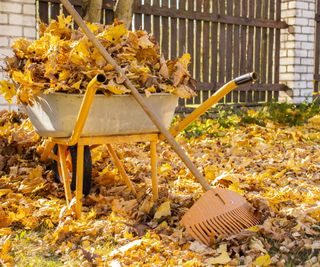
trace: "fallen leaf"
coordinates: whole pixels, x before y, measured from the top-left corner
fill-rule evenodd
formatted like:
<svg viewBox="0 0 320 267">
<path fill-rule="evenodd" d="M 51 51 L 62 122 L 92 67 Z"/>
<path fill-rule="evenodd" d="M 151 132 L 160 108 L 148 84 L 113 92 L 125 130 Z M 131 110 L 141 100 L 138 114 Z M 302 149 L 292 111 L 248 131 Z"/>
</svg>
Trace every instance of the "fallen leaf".
<svg viewBox="0 0 320 267">
<path fill-rule="evenodd" d="M 260 256 L 255 259 L 254 264 L 257 266 L 269 266 L 271 263 L 271 259 L 269 254 L 265 254 L 265 255 Z"/>
<path fill-rule="evenodd" d="M 220 255 L 216 257 L 211 257 L 206 260 L 205 259 L 206 264 L 212 264 L 210 265 L 219 264 L 227 264 L 231 259 L 228 254 L 227 251 L 227 245 L 225 244 L 221 244 L 217 250 L 217 253 L 220 253 Z"/>
<path fill-rule="evenodd" d="M 159 208 L 157 210 L 154 216 L 155 219 L 160 219 L 162 217 L 170 216 L 171 214 L 171 207 L 170 209 L 171 201 L 169 200 L 161 204 Z"/>
</svg>

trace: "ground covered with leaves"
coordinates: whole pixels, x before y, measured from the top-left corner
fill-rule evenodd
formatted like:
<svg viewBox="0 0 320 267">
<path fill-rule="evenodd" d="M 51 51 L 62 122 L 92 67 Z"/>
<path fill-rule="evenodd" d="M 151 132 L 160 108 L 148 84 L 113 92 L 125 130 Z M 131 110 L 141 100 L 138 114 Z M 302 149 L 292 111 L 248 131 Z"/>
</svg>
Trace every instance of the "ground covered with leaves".
<svg viewBox="0 0 320 267">
<path fill-rule="evenodd" d="M 216 118 L 195 123 L 176 138 L 212 185 L 229 188 L 241 194 L 262 214 L 263 222 L 234 236 L 217 239 L 213 247 L 207 247 L 192 239 L 180 223 L 181 217 L 202 194 L 202 189 L 168 145 L 161 143 L 158 147 L 159 163 L 160 199 L 153 203 L 151 193 L 149 144 L 121 145 L 115 147 L 138 192 L 137 199 L 130 193 L 113 164 L 104 145 L 92 150 L 93 166 L 93 187 L 91 193 L 85 197 L 82 218 L 75 221 L 73 207 L 66 207 L 62 184 L 55 183 L 49 162 L 40 162 L 37 151 L 41 140 L 32 129 L 31 125 L 24 115 L 1 111 L 0 122 L 0 261 L 3 266 L 193 266 L 214 266 L 218 265 L 239 266 L 319 266 L 320 234 L 320 116 L 311 114 L 309 119 L 304 116 L 297 117 L 300 111 L 286 106 L 284 110 L 271 108 L 263 111 L 247 111 L 241 115 L 222 113 Z M 275 116 L 283 120 L 287 115 L 288 121 L 276 122 Z"/>
</svg>

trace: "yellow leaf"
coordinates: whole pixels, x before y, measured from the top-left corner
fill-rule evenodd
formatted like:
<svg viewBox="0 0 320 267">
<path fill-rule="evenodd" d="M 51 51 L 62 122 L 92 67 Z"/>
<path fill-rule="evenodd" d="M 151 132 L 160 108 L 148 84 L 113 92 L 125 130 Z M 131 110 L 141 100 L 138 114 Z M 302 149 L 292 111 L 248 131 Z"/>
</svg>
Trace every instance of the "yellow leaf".
<svg viewBox="0 0 320 267">
<path fill-rule="evenodd" d="M 11 46 L 14 51 L 15 55 L 16 55 L 21 58 L 25 57 L 27 53 L 28 47 L 30 46 L 31 42 L 29 40 L 22 38 L 15 40 L 14 42 L 12 46 Z"/>
<path fill-rule="evenodd" d="M 244 190 L 243 191 L 240 187 L 240 183 L 239 182 L 235 182 L 233 183 L 227 188 L 233 191 L 243 195 L 245 193 Z"/>
<path fill-rule="evenodd" d="M 265 254 L 265 255 L 260 256 L 255 259 L 254 264 L 258 266 L 269 266 L 271 263 L 270 255 L 269 254 Z"/>
<path fill-rule="evenodd" d="M 160 219 L 161 217 L 170 216 L 171 214 L 171 210 L 170 206 L 171 202 L 170 200 L 168 201 L 167 201 L 161 204 L 159 208 L 157 210 L 154 216 L 155 219 Z"/>
<path fill-rule="evenodd" d="M 228 254 L 227 251 L 227 245 L 225 244 L 221 244 L 217 250 L 218 253 L 222 253 L 220 255 L 216 257 L 212 257 L 206 260 L 207 265 L 208 264 L 213 264 L 211 265 L 218 264 L 227 264 L 231 259 Z"/>
<path fill-rule="evenodd" d="M 108 41 L 112 43 L 117 43 L 121 40 L 119 39 L 128 32 L 124 24 L 120 24 L 118 25 L 112 25 L 107 28 L 106 31 L 105 31 L 98 35 L 98 37 L 101 37 Z"/>
<path fill-rule="evenodd" d="M 10 189 L 0 189 L 0 197 L 1 197 L 7 194 L 12 192 L 12 190 Z"/>
<path fill-rule="evenodd" d="M 0 236 L 8 235 L 12 233 L 12 232 L 11 228 L 0 228 Z"/>
<path fill-rule="evenodd" d="M 149 39 L 149 37 L 147 34 L 139 38 L 138 43 L 139 47 L 143 49 L 149 48 L 154 46 L 154 42 L 153 44 Z"/>
<path fill-rule="evenodd" d="M 59 81 L 67 80 L 69 77 L 71 73 L 70 70 L 62 70 L 59 74 Z"/>
<path fill-rule="evenodd" d="M 81 84 L 82 80 L 77 81 L 79 82 L 74 83 L 74 84 L 70 87 L 76 89 L 80 89 Z"/>
<path fill-rule="evenodd" d="M 1 249 L 1 253 L 5 255 L 6 253 L 7 255 L 10 250 L 12 246 L 11 243 L 11 241 L 7 238 L 3 244 Z"/>
<path fill-rule="evenodd" d="M 1 80 L 0 83 L 0 94 L 2 94 L 5 99 L 8 103 L 12 103 L 12 98 L 16 95 L 16 91 L 14 86 L 15 85 L 5 80 Z"/>
<path fill-rule="evenodd" d="M 257 226 L 252 226 L 252 227 L 245 229 L 253 232 L 258 232 L 260 230 L 259 226 L 255 225 Z"/>
<path fill-rule="evenodd" d="M 178 60 L 184 68 L 184 69 L 188 69 L 187 68 L 190 62 L 191 58 L 190 54 L 189 53 L 185 53 L 185 55 L 184 53 L 180 59 L 178 59 Z"/>
<path fill-rule="evenodd" d="M 112 79 L 107 85 L 102 85 L 101 88 L 104 88 L 113 93 L 118 95 L 128 93 L 131 91 L 129 90 L 125 87 L 126 86 L 120 84 L 116 84 Z"/>
<path fill-rule="evenodd" d="M 257 251 L 260 251 L 264 253 L 268 253 L 267 252 L 264 247 L 263 242 L 262 244 L 261 240 L 254 238 L 253 237 L 250 241 L 249 245 L 250 249 Z"/>
</svg>

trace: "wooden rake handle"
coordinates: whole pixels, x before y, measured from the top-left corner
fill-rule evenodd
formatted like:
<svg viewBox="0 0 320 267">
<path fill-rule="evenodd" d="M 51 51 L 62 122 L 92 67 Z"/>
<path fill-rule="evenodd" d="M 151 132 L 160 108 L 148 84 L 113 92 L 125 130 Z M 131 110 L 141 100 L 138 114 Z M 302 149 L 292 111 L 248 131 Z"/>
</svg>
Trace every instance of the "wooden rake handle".
<svg viewBox="0 0 320 267">
<path fill-rule="evenodd" d="M 136 88 L 126 76 L 124 72 L 117 63 L 106 50 L 100 42 L 89 29 L 80 16 L 68 0 L 59 0 L 64 6 L 69 13 L 74 19 L 77 24 L 81 28 L 88 38 L 95 46 L 108 63 L 112 65 L 119 74 L 125 79 L 124 84 L 130 89 L 132 94 L 136 100 L 152 121 L 158 129 L 167 140 L 174 150 L 189 169 L 205 190 L 209 190 L 211 188 L 208 182 L 196 167 L 181 147 L 175 140 L 168 130 L 161 122 L 157 115 L 153 111 L 151 107 L 146 103 Z"/>
</svg>

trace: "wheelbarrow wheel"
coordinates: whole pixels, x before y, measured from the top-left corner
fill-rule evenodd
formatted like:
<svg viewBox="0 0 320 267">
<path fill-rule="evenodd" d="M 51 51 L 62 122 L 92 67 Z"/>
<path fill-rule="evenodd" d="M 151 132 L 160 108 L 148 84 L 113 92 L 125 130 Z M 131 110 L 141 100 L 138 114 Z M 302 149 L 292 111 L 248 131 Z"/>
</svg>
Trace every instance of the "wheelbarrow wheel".
<svg viewBox="0 0 320 267">
<path fill-rule="evenodd" d="M 83 181 L 83 194 L 88 195 L 90 192 L 91 187 L 92 169 L 92 165 L 91 154 L 89 146 L 84 146 L 84 160 Z M 70 156 L 70 164 L 67 164 L 67 167 L 72 174 L 71 189 L 71 190 L 75 190 L 76 188 L 76 173 L 77 151 L 77 145 L 73 145 L 75 146 L 69 146 L 67 150 Z M 54 178 L 56 182 L 61 182 L 62 178 L 59 170 L 57 161 L 53 160 L 52 168 L 54 172 Z M 54 154 L 58 155 L 58 145 L 56 144 L 53 149 Z"/>
</svg>

